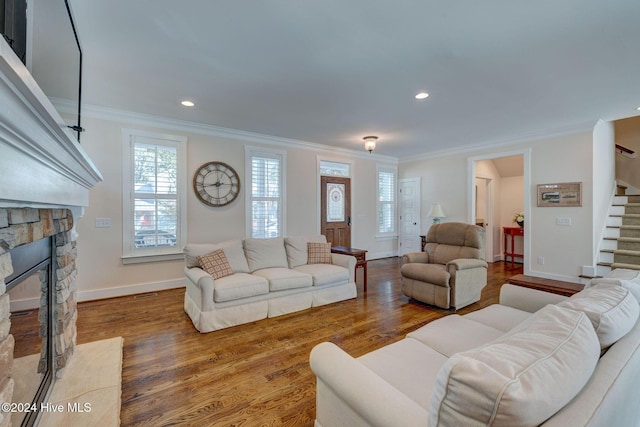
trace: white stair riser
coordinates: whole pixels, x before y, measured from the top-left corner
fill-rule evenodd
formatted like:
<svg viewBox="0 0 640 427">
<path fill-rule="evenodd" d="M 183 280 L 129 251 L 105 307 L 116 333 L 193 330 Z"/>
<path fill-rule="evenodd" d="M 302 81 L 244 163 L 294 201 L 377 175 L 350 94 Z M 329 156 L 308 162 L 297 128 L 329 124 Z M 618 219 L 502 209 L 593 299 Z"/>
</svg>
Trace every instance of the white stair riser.
<svg viewBox="0 0 640 427">
<path fill-rule="evenodd" d="M 605 230 L 604 237 L 617 238 L 621 237 L 620 236 L 620 229 L 618 228 L 606 228 Z"/>
<path fill-rule="evenodd" d="M 619 205 L 620 204 L 624 204 L 628 203 L 628 197 L 626 196 L 615 196 L 613 200 L 613 204 Z"/>
<path fill-rule="evenodd" d="M 617 242 L 614 240 L 603 240 L 601 249 L 606 249 L 613 250 L 617 249 Z"/>
<path fill-rule="evenodd" d="M 625 207 L 623 206 L 611 206 L 609 210 L 609 215 L 621 215 L 625 214 Z"/>
<path fill-rule="evenodd" d="M 614 253 L 600 252 L 598 259 L 598 262 L 611 263 L 614 261 Z"/>
<path fill-rule="evenodd" d="M 611 272 L 611 268 L 606 266 L 597 266 L 597 275 L 600 276 L 604 277 L 605 276 L 609 273 Z"/>
</svg>

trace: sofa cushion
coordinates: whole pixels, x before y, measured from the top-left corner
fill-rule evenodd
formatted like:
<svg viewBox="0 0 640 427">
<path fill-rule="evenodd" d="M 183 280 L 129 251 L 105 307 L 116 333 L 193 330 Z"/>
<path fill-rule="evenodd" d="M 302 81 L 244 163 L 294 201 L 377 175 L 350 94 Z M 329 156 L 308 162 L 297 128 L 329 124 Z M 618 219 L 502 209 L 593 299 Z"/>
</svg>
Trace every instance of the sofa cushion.
<svg viewBox="0 0 640 427">
<path fill-rule="evenodd" d="M 187 244 L 184 249 L 185 260 L 186 266 L 190 268 L 199 266 L 197 256 L 209 253 L 219 249 L 223 249 L 226 257 L 234 273 L 249 273 L 249 268 L 241 240 L 232 240 L 214 244 Z"/>
<path fill-rule="evenodd" d="M 199 264 L 202 269 L 213 277 L 213 279 L 219 279 L 223 277 L 228 276 L 234 273 L 222 249 L 219 249 L 204 255 L 201 255 L 197 257 Z"/>
<path fill-rule="evenodd" d="M 441 264 L 408 263 L 403 265 L 401 268 L 401 273 L 403 277 L 423 282 L 445 287 L 449 286 L 450 273 L 446 271 L 446 266 Z"/>
<path fill-rule="evenodd" d="M 436 376 L 439 370 L 446 361 L 446 357 L 427 346 L 415 340 L 409 339 L 403 339 L 357 358 L 357 360 L 422 407 L 428 409 Z M 424 421 L 426 426 L 426 418 Z"/>
<path fill-rule="evenodd" d="M 331 249 L 331 243 L 327 243 L 307 242 L 308 252 L 308 264 L 332 264 Z"/>
<path fill-rule="evenodd" d="M 258 270 L 251 274 L 265 278 L 269 283 L 269 290 L 272 291 L 310 287 L 312 286 L 312 276 L 286 268 L 268 268 L 266 269 Z"/>
<path fill-rule="evenodd" d="M 432 348 L 445 356 L 449 357 L 457 353 L 471 349 L 487 343 L 496 339 L 503 335 L 504 332 L 495 328 L 468 319 L 457 314 L 453 314 L 433 321 L 426 325 L 408 334 L 406 338 L 415 339 Z"/>
<path fill-rule="evenodd" d="M 492 305 L 465 315 L 463 316 L 470 320 L 481 323 L 488 326 L 502 331 L 507 332 L 530 317 L 532 313 L 514 308 L 509 306 L 498 304 L 492 304 Z"/>
<path fill-rule="evenodd" d="M 307 243 L 310 242 L 326 243 L 326 237 L 323 235 L 314 235 L 316 236 L 311 236 L 289 237 L 285 238 L 285 248 L 286 250 L 289 268 L 295 268 L 301 265 L 307 264 L 308 260 L 308 250 Z"/>
<path fill-rule="evenodd" d="M 600 351 L 599 342 L 589 319 L 584 313 L 552 305 L 548 305 L 531 316 L 525 327 L 516 332 L 510 332 L 498 339 L 481 347 L 454 355 L 446 362 L 438 373 L 431 401 L 429 423 L 430 427 L 459 425 L 470 426 L 537 426 L 550 417 L 575 397 L 589 380 L 598 362 Z"/>
<path fill-rule="evenodd" d="M 288 268 L 287 256 L 286 255 L 283 238 L 272 238 L 264 239 L 250 238 L 244 240 L 244 248 L 249 267 L 249 272 L 254 272 L 261 269 L 281 267 L 282 268 Z"/>
<path fill-rule="evenodd" d="M 293 270 L 313 276 L 313 286 L 318 287 L 340 285 L 349 283 L 349 271 L 343 267 L 331 264 L 309 264 L 305 265 L 301 265 Z"/>
<path fill-rule="evenodd" d="M 269 285 L 267 280 L 259 276 L 245 273 L 237 273 L 221 278 L 215 282 L 214 293 L 214 302 L 221 302 L 232 301 L 245 298 L 269 293 Z"/>
<path fill-rule="evenodd" d="M 584 312 L 590 319 L 596 332 L 602 348 L 607 348 L 628 333 L 637 321 L 640 311 L 637 300 L 626 288 L 611 284 L 599 284 L 585 289 L 573 295 L 568 299 L 557 304 L 560 306 Z"/>
</svg>

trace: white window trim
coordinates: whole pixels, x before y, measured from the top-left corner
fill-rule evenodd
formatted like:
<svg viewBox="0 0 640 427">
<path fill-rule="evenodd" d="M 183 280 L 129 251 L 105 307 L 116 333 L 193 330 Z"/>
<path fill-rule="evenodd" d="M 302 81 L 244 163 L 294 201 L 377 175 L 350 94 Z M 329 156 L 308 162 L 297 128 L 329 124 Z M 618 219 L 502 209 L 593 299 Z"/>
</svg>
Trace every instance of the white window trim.
<svg viewBox="0 0 640 427">
<path fill-rule="evenodd" d="M 398 168 L 395 166 L 376 164 L 376 214 L 375 229 L 376 231 L 375 240 L 384 240 L 397 238 L 399 236 L 398 229 Z M 390 172 L 394 173 L 395 181 L 394 187 L 395 189 L 394 203 L 395 205 L 393 223 L 394 221 L 394 232 L 379 232 L 379 222 L 378 224 L 380 210 L 382 203 L 380 202 L 379 187 L 379 182 L 380 172 Z"/>
<path fill-rule="evenodd" d="M 183 258 L 182 249 L 187 241 L 187 137 L 174 135 L 157 133 L 132 129 L 122 129 L 123 153 L 122 186 L 122 208 L 123 215 L 122 220 L 123 228 L 122 233 L 123 237 L 122 260 L 123 264 L 150 262 L 179 259 Z M 177 179 L 176 186 L 178 190 L 178 217 L 177 225 L 179 229 L 176 247 L 139 250 L 135 248 L 134 241 L 131 237 L 133 225 L 129 218 L 133 207 L 133 195 L 131 185 L 133 181 L 133 154 L 132 145 L 137 137 L 153 138 L 160 141 L 164 145 L 177 147 Z"/>
<path fill-rule="evenodd" d="M 281 196 L 280 203 L 281 201 L 280 219 L 280 237 L 287 236 L 286 226 L 287 222 L 287 200 L 286 195 L 287 179 L 286 174 L 287 166 L 287 152 L 283 150 L 276 150 L 253 146 L 245 146 L 245 234 L 245 238 L 250 238 L 252 235 L 252 188 L 252 156 L 261 155 L 275 157 L 280 157 L 281 175 L 281 187 L 280 192 Z"/>
</svg>

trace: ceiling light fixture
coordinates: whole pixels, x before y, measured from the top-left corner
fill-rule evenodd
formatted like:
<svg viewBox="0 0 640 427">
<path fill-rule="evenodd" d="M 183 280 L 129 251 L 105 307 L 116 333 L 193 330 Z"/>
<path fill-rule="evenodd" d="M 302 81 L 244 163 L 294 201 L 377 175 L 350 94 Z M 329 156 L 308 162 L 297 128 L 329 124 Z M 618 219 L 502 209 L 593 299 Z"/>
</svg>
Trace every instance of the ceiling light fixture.
<svg viewBox="0 0 640 427">
<path fill-rule="evenodd" d="M 369 151 L 369 153 L 373 153 L 372 152 L 376 147 L 376 142 L 378 138 L 377 136 L 365 136 L 363 139 L 365 143 L 365 149 Z"/>
<path fill-rule="evenodd" d="M 185 106 L 186 107 L 194 107 L 195 105 L 196 104 L 192 101 L 188 100 L 183 100 L 182 102 L 181 100 L 181 105 Z"/>
<path fill-rule="evenodd" d="M 421 92 L 417 94 L 416 93 L 415 98 L 419 100 L 425 99 L 430 95 L 426 92 Z"/>
</svg>

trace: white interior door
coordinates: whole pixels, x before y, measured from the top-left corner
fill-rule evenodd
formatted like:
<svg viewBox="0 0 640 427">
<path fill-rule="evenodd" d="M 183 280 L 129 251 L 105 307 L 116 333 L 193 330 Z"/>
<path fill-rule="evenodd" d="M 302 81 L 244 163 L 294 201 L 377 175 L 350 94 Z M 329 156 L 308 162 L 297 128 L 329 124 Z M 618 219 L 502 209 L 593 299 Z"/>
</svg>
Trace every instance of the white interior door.
<svg viewBox="0 0 640 427">
<path fill-rule="evenodd" d="M 421 241 L 420 237 L 421 223 L 421 206 L 420 199 L 421 191 L 420 178 L 413 178 L 399 180 L 399 228 L 398 255 L 401 256 L 406 253 L 421 251 Z"/>
<path fill-rule="evenodd" d="M 485 227 L 485 259 L 489 262 L 493 262 L 493 239 L 493 207 L 491 179 L 476 177 L 476 224 Z"/>
</svg>

